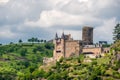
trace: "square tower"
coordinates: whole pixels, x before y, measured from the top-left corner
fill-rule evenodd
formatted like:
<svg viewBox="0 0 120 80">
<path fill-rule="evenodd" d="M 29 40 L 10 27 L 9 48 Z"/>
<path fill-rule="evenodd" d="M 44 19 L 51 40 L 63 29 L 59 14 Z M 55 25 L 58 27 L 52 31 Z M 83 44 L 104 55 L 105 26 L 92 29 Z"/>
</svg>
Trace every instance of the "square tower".
<svg viewBox="0 0 120 80">
<path fill-rule="evenodd" d="M 85 45 L 92 45 L 93 43 L 93 27 L 85 27 L 87 26 L 83 27 L 82 32 L 82 41 L 83 41 Z"/>
</svg>

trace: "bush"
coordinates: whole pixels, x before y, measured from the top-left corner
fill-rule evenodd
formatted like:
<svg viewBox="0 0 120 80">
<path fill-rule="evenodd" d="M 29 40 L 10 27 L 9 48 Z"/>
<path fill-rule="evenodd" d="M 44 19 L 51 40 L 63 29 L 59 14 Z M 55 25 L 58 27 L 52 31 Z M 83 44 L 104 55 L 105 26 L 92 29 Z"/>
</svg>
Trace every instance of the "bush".
<svg viewBox="0 0 120 80">
<path fill-rule="evenodd" d="M 31 51 L 35 53 L 37 52 L 37 49 L 35 48 Z"/>
<path fill-rule="evenodd" d="M 21 49 L 20 48 L 18 52 L 22 55 L 20 56 L 26 56 L 27 50 L 28 49 L 22 48 Z"/>
<path fill-rule="evenodd" d="M 46 49 L 42 46 L 37 46 L 36 49 L 38 51 L 42 52 Z"/>
<path fill-rule="evenodd" d="M 120 74 L 117 72 L 113 72 L 113 77 L 119 79 L 120 79 Z"/>
<path fill-rule="evenodd" d="M 45 46 L 46 49 L 53 49 L 54 47 L 54 45 L 50 43 L 46 43 Z"/>
<path fill-rule="evenodd" d="M 97 61 L 92 61 L 92 65 L 97 65 Z"/>
<path fill-rule="evenodd" d="M 89 80 L 102 80 L 101 77 L 100 77 L 94 73 L 89 77 Z"/>
<path fill-rule="evenodd" d="M 55 74 L 51 74 L 48 78 L 47 80 L 62 80 L 61 75 L 58 73 L 53 73 Z"/>
</svg>

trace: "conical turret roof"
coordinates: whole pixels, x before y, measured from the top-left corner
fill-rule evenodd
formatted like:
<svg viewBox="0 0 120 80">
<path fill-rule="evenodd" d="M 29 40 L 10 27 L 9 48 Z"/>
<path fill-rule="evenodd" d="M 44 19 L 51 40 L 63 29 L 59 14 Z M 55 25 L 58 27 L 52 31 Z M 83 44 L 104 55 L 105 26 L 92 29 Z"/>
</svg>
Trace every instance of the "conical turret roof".
<svg viewBox="0 0 120 80">
<path fill-rule="evenodd" d="M 58 37 L 58 34 L 56 33 L 55 38 L 57 41 Z"/>
<path fill-rule="evenodd" d="M 65 36 L 63 31 L 61 38 L 64 39 L 65 39 Z"/>
</svg>

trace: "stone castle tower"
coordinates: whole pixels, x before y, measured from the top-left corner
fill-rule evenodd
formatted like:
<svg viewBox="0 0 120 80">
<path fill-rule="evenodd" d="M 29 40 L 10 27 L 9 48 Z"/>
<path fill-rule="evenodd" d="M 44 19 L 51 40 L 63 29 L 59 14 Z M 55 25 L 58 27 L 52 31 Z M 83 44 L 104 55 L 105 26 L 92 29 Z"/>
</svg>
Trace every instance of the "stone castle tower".
<svg viewBox="0 0 120 80">
<path fill-rule="evenodd" d="M 92 45 L 93 43 L 93 27 L 83 27 L 82 32 L 82 41 L 87 45 Z"/>
<path fill-rule="evenodd" d="M 59 38 L 56 32 L 55 41 L 54 39 L 54 43 L 55 47 L 54 45 L 54 51 L 53 55 L 54 59 L 58 61 L 61 57 L 67 58 L 71 56 L 75 56 L 74 55 L 78 56 L 81 51 L 81 49 L 80 45 L 82 45 L 81 41 L 77 40 L 74 40 L 72 39 L 70 34 L 66 35 L 63 33 L 62 32 L 62 36 Z"/>
<path fill-rule="evenodd" d="M 55 47 L 54 45 L 54 52 L 53 56 L 55 60 L 59 60 L 60 58 L 65 56 L 65 48 L 64 44 L 65 46 L 64 37 L 64 33 L 63 33 L 61 38 L 58 37 L 57 32 L 55 38 L 55 39 L 53 43 L 54 43 Z"/>
</svg>

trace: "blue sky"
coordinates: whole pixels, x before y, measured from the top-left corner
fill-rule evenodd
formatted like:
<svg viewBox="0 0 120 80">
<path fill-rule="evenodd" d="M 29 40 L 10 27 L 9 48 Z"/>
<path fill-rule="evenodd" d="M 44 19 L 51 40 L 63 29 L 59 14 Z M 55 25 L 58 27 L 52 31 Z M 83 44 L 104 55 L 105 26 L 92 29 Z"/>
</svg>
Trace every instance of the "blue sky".
<svg viewBox="0 0 120 80">
<path fill-rule="evenodd" d="M 29 38 L 33 37 L 37 37 L 40 39 L 46 39 L 48 40 L 54 38 L 55 32 L 56 34 L 57 31 L 60 36 L 64 29 L 64 31 L 66 34 L 71 33 L 73 38 L 75 39 L 79 39 L 83 38 L 81 36 L 82 31 L 81 30 L 83 26 L 89 26 L 94 27 L 94 41 L 96 42 L 101 40 L 103 41 L 107 41 L 112 42 L 112 34 L 114 27 L 116 24 L 116 23 L 120 22 L 120 0 L 74 0 L 0 0 L 0 43 L 4 43 L 15 42 L 21 39 L 25 41 L 26 40 Z"/>
</svg>

